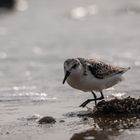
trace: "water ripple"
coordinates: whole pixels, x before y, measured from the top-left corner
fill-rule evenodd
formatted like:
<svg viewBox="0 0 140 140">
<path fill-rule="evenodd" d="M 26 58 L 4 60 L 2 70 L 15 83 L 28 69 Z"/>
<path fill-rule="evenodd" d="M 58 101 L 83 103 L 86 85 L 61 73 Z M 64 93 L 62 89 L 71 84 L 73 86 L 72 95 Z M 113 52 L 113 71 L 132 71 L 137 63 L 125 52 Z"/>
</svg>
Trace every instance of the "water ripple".
<svg viewBox="0 0 140 140">
<path fill-rule="evenodd" d="M 0 87 L 0 91 L 3 92 L 8 91 L 12 91 L 15 90 L 13 91 L 26 90 L 32 90 L 36 89 L 36 86 L 15 86 L 11 87 Z"/>
</svg>

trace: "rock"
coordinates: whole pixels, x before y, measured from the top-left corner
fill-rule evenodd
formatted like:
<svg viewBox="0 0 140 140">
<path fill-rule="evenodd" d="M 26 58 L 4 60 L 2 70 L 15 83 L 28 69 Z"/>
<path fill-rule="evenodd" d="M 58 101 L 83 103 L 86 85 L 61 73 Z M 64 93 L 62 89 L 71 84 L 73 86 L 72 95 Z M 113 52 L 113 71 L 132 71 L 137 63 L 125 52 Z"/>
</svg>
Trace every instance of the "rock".
<svg viewBox="0 0 140 140">
<path fill-rule="evenodd" d="M 112 116 L 116 117 L 127 116 L 131 117 L 134 116 L 140 117 L 140 98 L 138 99 L 133 98 L 129 96 L 130 97 L 128 97 L 121 99 L 117 99 L 117 98 L 110 100 L 107 101 L 103 100 L 99 102 L 98 103 L 94 108 L 93 111 L 86 111 L 72 112 L 66 115 L 68 117 L 83 117 L 81 118 L 88 117 L 92 117 L 92 118 L 108 116 Z"/>
<path fill-rule="evenodd" d="M 52 117 L 50 116 L 46 116 L 42 118 L 37 122 L 40 124 L 53 124 L 57 121 Z"/>
<path fill-rule="evenodd" d="M 5 133 L 8 135 L 11 133 L 7 132 Z"/>
<path fill-rule="evenodd" d="M 58 121 L 61 123 L 62 123 L 66 122 L 63 120 Z"/>
<path fill-rule="evenodd" d="M 104 100 L 98 103 L 95 108 L 94 111 L 93 115 L 98 115 L 96 116 L 101 115 L 131 115 L 135 114 L 136 115 L 140 115 L 140 99 L 136 99 L 129 96 L 129 97 L 122 99 L 118 99 L 116 98 L 108 101 L 104 101 Z"/>
</svg>

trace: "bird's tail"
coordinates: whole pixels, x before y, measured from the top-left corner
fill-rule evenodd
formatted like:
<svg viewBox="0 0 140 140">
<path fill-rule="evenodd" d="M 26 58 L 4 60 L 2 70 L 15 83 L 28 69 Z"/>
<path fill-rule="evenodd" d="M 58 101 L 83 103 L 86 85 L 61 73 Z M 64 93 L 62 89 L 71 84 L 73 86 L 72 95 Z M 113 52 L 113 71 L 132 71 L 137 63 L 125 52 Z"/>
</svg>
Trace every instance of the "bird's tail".
<svg viewBox="0 0 140 140">
<path fill-rule="evenodd" d="M 131 67 L 126 67 L 128 68 L 125 68 L 124 72 L 125 72 L 131 69 Z"/>
<path fill-rule="evenodd" d="M 126 72 L 132 68 L 130 67 L 126 67 L 128 68 L 122 68 L 122 70 L 118 73 L 122 73 L 122 74 Z"/>
</svg>

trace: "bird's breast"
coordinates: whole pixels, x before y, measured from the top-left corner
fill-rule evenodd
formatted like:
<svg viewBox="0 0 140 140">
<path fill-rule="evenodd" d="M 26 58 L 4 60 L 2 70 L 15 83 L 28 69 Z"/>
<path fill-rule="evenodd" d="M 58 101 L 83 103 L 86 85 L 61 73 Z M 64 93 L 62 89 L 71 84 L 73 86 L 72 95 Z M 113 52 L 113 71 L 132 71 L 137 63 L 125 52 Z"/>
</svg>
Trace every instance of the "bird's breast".
<svg viewBox="0 0 140 140">
<path fill-rule="evenodd" d="M 69 76 L 67 79 L 67 83 L 72 87 L 78 89 L 79 89 L 80 84 L 80 80 L 81 80 L 80 76 Z"/>
<path fill-rule="evenodd" d="M 86 92 L 89 91 L 95 90 L 99 90 L 99 84 L 96 84 L 99 82 L 93 77 L 86 76 L 76 77 L 71 77 L 73 76 L 69 77 L 67 80 L 67 83 L 72 87 L 76 89 L 78 89 Z"/>
</svg>

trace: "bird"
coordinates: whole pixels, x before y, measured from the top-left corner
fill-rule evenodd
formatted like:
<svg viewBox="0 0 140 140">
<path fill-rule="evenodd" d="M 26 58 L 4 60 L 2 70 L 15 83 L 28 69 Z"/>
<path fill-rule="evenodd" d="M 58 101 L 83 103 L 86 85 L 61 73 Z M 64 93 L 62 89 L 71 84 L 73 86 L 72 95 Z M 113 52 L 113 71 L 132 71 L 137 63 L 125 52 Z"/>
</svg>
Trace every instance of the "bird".
<svg viewBox="0 0 140 140">
<path fill-rule="evenodd" d="M 94 59 L 78 58 L 69 58 L 64 61 L 64 78 L 62 83 L 64 84 L 67 80 L 68 86 L 69 84 L 72 88 L 80 90 L 86 92 L 91 92 L 94 98 L 92 99 L 88 99 L 80 105 L 80 107 L 84 107 L 88 104 L 93 101 L 95 102 L 95 105 L 97 105 L 97 101 L 105 99 L 104 98 L 103 90 L 111 87 L 117 84 L 123 80 L 124 79 L 123 74 L 129 70 L 131 68 L 129 67 L 125 68 L 117 66 L 112 65 L 99 60 Z M 100 92 L 101 96 L 99 97 L 98 98 L 95 92 Z"/>
</svg>

